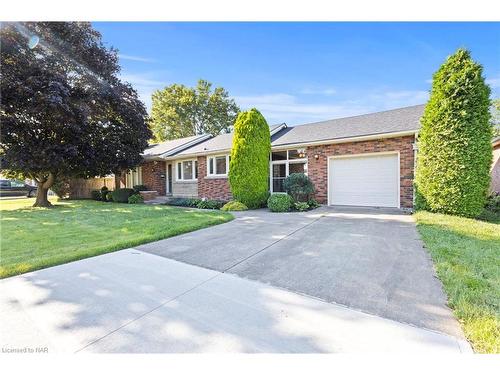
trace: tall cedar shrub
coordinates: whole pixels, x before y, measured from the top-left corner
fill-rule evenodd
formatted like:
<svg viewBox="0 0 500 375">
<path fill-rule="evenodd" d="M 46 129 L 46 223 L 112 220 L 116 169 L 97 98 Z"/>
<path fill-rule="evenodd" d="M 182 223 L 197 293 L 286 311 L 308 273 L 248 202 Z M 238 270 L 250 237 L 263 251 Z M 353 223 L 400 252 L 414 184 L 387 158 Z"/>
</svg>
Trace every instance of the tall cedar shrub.
<svg viewBox="0 0 500 375">
<path fill-rule="evenodd" d="M 416 208 L 463 216 L 474 217 L 480 214 L 484 205 L 490 181 L 489 171 L 492 160 L 492 128 L 490 124 L 489 99 L 490 89 L 485 83 L 482 73 L 482 66 L 473 61 L 468 50 L 459 49 L 454 55 L 450 56 L 434 75 L 430 97 L 421 120 L 422 126 L 419 134 L 417 167 L 415 184 L 417 190 Z"/>
<path fill-rule="evenodd" d="M 265 205 L 268 195 L 269 171 L 269 156 L 271 147 L 270 142 L 270 132 L 268 124 L 260 112 L 254 108 L 250 110 L 239 114 L 234 126 L 234 132 L 229 173 L 229 181 L 233 198 L 244 204 L 249 208 L 257 208 Z"/>
</svg>

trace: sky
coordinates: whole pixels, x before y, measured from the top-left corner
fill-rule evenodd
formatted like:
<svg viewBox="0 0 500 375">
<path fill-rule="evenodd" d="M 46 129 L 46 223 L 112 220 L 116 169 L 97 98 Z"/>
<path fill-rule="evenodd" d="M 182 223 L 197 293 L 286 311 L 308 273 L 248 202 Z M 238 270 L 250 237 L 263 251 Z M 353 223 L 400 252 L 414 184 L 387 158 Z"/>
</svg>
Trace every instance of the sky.
<svg viewBox="0 0 500 375">
<path fill-rule="evenodd" d="M 285 123 L 294 125 L 426 103 L 431 85 L 432 75 L 450 54 L 460 47 L 469 49 L 474 59 L 483 65 L 485 77 L 492 90 L 492 97 L 500 98 L 500 23 L 226 23 L 211 23 L 135 22 L 103 23 L 96 22 L 92 25 L 101 33 L 106 46 L 118 49 L 122 69 L 120 77 L 134 86 L 150 111 L 152 92 L 174 83 L 194 86 L 199 79 L 204 79 L 224 88 L 242 109 L 258 108 L 270 124 Z"/>
</svg>

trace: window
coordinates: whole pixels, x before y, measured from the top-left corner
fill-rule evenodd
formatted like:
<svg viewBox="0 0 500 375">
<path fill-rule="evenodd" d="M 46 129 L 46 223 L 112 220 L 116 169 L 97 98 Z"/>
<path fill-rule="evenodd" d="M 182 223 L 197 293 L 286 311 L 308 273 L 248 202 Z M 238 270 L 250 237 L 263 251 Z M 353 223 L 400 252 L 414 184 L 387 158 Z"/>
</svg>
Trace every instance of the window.
<svg viewBox="0 0 500 375">
<path fill-rule="evenodd" d="M 142 168 L 140 167 L 136 167 L 128 172 L 126 175 L 126 183 L 125 183 L 127 188 L 131 188 L 136 185 L 141 185 L 142 183 Z"/>
<path fill-rule="evenodd" d="M 304 149 L 299 149 L 297 150 L 289 150 L 272 152 L 271 157 L 271 179 L 270 184 L 272 193 L 284 192 L 283 182 L 287 176 L 292 173 L 302 173 L 307 174 L 307 158 Z"/>
<path fill-rule="evenodd" d="M 24 182 L 18 181 L 19 180 L 15 180 L 11 181 L 11 187 L 23 187 L 25 186 Z"/>
<path fill-rule="evenodd" d="M 229 163 L 230 159 L 229 155 L 220 155 L 216 156 L 208 157 L 207 176 L 218 177 L 227 176 L 229 169 Z"/>
<path fill-rule="evenodd" d="M 178 162 L 177 165 L 177 180 L 180 181 L 193 181 L 197 179 L 198 175 L 198 165 L 197 160 L 185 160 L 187 161 Z"/>
</svg>

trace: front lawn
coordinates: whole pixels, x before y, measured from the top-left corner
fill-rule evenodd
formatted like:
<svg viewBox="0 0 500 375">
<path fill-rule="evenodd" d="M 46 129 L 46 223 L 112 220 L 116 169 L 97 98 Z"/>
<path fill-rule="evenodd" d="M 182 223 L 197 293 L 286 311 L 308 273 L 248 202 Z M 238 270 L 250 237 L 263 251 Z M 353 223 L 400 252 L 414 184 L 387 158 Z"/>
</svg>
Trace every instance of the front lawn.
<svg viewBox="0 0 500 375">
<path fill-rule="evenodd" d="M 18 199 L 0 200 L 0 278 L 6 277 L 97 255 L 173 236 L 229 221 L 234 217 L 230 214 L 219 211 L 202 211 L 171 207 L 163 205 L 135 205 L 101 202 L 86 200 L 64 201 L 53 201 L 55 207 L 48 209 L 31 207 L 35 199 Z"/>
<path fill-rule="evenodd" d="M 466 336 L 476 352 L 487 353 L 500 353 L 500 221 L 495 216 L 490 217 L 490 222 L 425 212 L 417 212 L 416 217 L 419 231 L 434 261 L 437 273 L 443 284 L 448 297 L 450 306 L 461 323 Z"/>
</svg>

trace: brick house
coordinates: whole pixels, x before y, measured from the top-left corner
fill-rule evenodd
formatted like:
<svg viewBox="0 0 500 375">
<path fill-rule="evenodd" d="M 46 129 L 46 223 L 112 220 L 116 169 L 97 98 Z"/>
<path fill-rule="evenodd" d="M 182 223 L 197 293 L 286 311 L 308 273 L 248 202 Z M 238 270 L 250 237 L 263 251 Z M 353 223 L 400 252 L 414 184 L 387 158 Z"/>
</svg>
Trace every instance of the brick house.
<svg viewBox="0 0 500 375">
<path fill-rule="evenodd" d="M 306 173 L 315 184 L 317 200 L 322 204 L 408 208 L 413 208 L 413 182 L 416 150 L 415 143 L 425 105 L 420 105 L 398 109 L 290 127 L 285 124 L 271 126 L 271 145 L 269 186 L 272 193 L 282 192 L 284 179 L 292 172 Z M 128 187 L 142 183 L 162 196 L 191 197 L 226 200 L 232 199 L 228 180 L 229 156 L 232 144 L 232 134 L 223 134 L 215 137 L 207 135 L 196 136 L 174 140 L 150 146 L 144 153 L 144 162 L 125 176 L 125 183 Z"/>
</svg>

